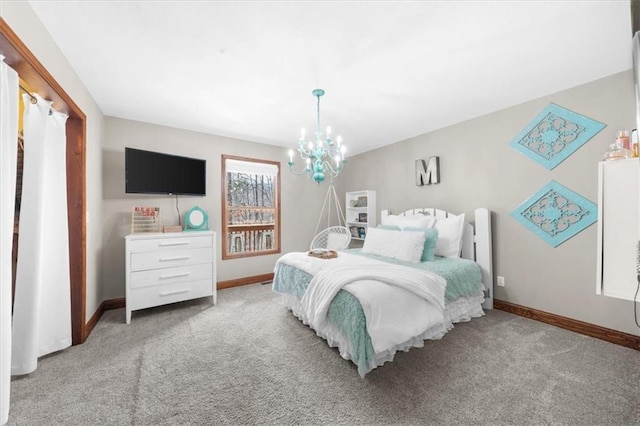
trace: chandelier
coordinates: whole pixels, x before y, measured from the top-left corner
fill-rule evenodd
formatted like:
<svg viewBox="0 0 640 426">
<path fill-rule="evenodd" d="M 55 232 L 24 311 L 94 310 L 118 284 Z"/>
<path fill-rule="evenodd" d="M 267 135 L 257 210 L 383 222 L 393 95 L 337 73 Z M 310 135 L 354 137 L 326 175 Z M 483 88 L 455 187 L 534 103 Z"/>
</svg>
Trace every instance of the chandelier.
<svg viewBox="0 0 640 426">
<path fill-rule="evenodd" d="M 305 174 L 319 184 L 324 181 L 327 174 L 335 178 L 343 169 L 346 162 L 345 157 L 346 147 L 342 144 L 342 140 L 341 136 L 337 136 L 335 143 L 331 138 L 331 129 L 328 125 L 324 134 L 320 127 L 320 97 L 326 93 L 321 89 L 316 89 L 312 91 L 313 96 L 317 97 L 317 129 L 315 133 L 315 141 L 305 139 L 305 128 L 302 129 L 297 149 L 301 159 L 305 161 L 305 167 L 299 171 L 295 171 L 294 152 L 293 148 L 289 150 L 289 159 L 288 164 L 290 169 L 294 174 L 299 175 Z"/>
</svg>

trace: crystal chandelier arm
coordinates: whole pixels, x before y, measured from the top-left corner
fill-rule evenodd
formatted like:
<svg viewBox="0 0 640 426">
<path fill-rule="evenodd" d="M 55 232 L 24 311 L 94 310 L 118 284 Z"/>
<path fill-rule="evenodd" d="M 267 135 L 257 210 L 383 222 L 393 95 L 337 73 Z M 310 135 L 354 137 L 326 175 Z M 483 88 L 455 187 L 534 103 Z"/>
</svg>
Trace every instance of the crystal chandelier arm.
<svg viewBox="0 0 640 426">
<path fill-rule="evenodd" d="M 302 159 L 304 159 L 308 158 L 308 151 L 305 146 L 306 142 L 307 141 L 301 140 L 300 140 L 298 144 L 298 148 L 296 150 L 299 154 Z M 290 157 L 290 162 L 294 162 L 291 156 Z"/>
<path fill-rule="evenodd" d="M 295 163 L 291 161 L 288 162 L 288 163 L 290 171 L 294 174 L 297 175 L 301 175 L 305 174 L 310 175 L 311 173 L 311 169 L 310 164 L 307 164 L 304 168 L 297 172 L 294 168 Z"/>
<path fill-rule="evenodd" d="M 343 169 L 345 164 L 346 164 L 347 160 L 341 160 L 337 166 L 336 166 L 334 162 L 333 166 L 330 161 L 324 160 L 323 163 L 324 168 L 328 169 L 330 173 L 333 177 L 337 177 L 339 174 Z"/>
</svg>

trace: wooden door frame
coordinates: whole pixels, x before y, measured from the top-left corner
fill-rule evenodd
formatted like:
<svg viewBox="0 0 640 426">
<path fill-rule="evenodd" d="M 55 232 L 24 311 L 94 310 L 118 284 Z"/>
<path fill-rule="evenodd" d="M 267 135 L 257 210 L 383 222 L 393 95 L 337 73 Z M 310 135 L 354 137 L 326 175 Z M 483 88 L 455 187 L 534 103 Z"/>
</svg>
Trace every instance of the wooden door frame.
<svg viewBox="0 0 640 426">
<path fill-rule="evenodd" d="M 72 345 L 83 343 L 87 339 L 86 314 L 86 117 L 83 112 L 2 18 L 0 18 L 0 53 L 5 56 L 5 62 L 15 70 L 23 81 L 43 98 L 52 101 L 54 109 L 66 113 L 69 117 L 66 123 L 67 198 L 69 237 Z"/>
</svg>

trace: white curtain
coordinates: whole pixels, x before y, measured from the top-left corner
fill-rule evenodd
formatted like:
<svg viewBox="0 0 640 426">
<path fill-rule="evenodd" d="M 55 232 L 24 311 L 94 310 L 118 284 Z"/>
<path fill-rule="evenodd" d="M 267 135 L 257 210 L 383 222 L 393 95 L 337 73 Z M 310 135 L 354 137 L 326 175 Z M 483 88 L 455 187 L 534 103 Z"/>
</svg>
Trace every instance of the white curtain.
<svg viewBox="0 0 640 426">
<path fill-rule="evenodd" d="M 35 95 L 38 103 L 32 104 L 28 95 L 24 95 L 24 156 L 23 179 L 18 248 L 18 259 L 13 319 L 12 374 L 26 374 L 36 370 L 38 357 L 71 346 L 71 319 L 66 177 L 66 137 L 65 124 L 67 116 L 51 109 L 51 103 Z"/>
<path fill-rule="evenodd" d="M 11 372 L 11 311 L 12 289 L 12 253 L 14 218 L 18 128 L 18 100 L 19 82 L 17 73 L 3 62 L 4 57 L 0 54 L 0 418 L 2 425 L 8 422 Z"/>
</svg>

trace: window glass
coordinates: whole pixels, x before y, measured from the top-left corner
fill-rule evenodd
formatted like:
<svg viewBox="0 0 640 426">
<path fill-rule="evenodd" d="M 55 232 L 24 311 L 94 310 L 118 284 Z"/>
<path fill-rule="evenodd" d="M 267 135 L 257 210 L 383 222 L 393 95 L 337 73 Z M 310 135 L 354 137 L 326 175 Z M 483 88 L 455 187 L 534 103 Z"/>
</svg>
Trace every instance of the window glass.
<svg viewBox="0 0 640 426">
<path fill-rule="evenodd" d="M 223 199 L 222 208 L 222 237 L 223 259 L 278 253 L 280 252 L 280 194 L 279 173 L 280 163 L 270 161 L 222 155 L 222 164 Z"/>
</svg>

